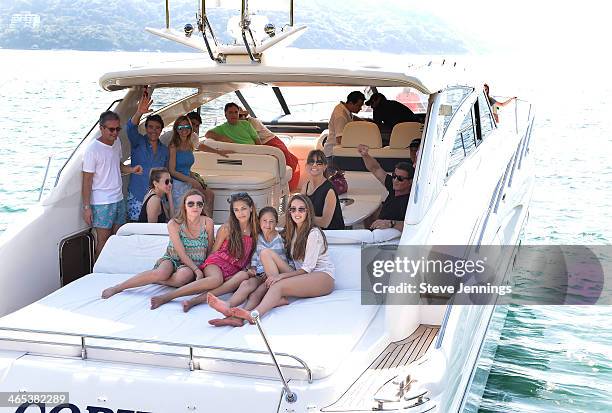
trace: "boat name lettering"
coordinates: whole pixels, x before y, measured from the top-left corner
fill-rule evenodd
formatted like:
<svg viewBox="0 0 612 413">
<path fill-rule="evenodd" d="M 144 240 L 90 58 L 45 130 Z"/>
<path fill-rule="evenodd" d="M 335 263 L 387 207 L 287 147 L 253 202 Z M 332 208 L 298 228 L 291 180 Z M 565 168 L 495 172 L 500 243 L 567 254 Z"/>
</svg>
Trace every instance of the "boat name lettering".
<svg viewBox="0 0 612 413">
<path fill-rule="evenodd" d="M 27 402 L 20 405 L 14 413 L 152 413 L 138 410 L 122 409 L 114 410 L 106 407 L 94 406 L 87 406 L 83 411 L 77 406 L 71 403 L 62 404 L 51 407 L 49 406 L 50 410 L 47 410 L 45 403 L 31 403 Z"/>
</svg>

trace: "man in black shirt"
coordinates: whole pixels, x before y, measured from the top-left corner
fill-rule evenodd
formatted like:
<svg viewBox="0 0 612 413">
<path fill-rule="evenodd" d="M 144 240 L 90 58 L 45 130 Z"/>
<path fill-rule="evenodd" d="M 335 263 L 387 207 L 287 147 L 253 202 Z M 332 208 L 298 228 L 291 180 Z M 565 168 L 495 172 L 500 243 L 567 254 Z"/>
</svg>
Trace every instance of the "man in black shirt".
<svg viewBox="0 0 612 413">
<path fill-rule="evenodd" d="M 377 161 L 368 153 L 369 149 L 368 145 L 358 145 L 357 148 L 364 161 L 366 167 L 387 189 L 389 193 L 378 212 L 373 215 L 375 221 L 370 225 L 370 229 L 376 229 L 393 228 L 402 231 L 414 174 L 414 169 L 410 163 L 406 162 L 400 162 L 395 166 L 395 170 L 391 175 L 387 174 Z"/>
<path fill-rule="evenodd" d="M 373 108 L 373 119 L 377 124 L 381 125 L 390 130 L 398 123 L 405 122 L 422 122 L 421 118 L 413 113 L 408 107 L 397 101 L 393 100 L 389 100 L 381 93 L 374 93 L 366 103 L 364 104 Z"/>
</svg>

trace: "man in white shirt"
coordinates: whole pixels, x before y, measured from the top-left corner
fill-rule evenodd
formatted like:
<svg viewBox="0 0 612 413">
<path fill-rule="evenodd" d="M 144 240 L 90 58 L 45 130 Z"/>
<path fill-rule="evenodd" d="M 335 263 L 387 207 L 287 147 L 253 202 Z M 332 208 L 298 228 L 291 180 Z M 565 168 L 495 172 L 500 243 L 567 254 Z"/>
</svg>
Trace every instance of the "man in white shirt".
<svg viewBox="0 0 612 413">
<path fill-rule="evenodd" d="M 127 173 L 142 174 L 143 170 L 141 164 L 133 167 L 121 164 L 122 152 L 121 142 L 117 138 L 121 130 L 119 117 L 115 112 L 107 111 L 100 115 L 99 125 L 101 136 L 92 142 L 85 151 L 83 158 L 83 179 L 82 183 L 83 213 L 84 221 L 96 229 L 97 241 L 95 251 L 97 258 L 109 237 L 116 232 L 119 227 L 126 222 L 127 211 L 123 195 L 121 173 Z"/>
<path fill-rule="evenodd" d="M 361 120 L 353 114 L 359 113 L 365 101 L 365 95 L 359 91 L 351 91 L 347 97 L 346 102 L 340 102 L 334 109 L 330 117 L 328 125 L 328 135 L 326 143 L 324 145 L 324 152 L 328 162 L 328 168 L 333 165 L 332 159 L 333 147 L 337 144 L 341 144 L 343 130 L 346 124 L 354 120 Z"/>
</svg>

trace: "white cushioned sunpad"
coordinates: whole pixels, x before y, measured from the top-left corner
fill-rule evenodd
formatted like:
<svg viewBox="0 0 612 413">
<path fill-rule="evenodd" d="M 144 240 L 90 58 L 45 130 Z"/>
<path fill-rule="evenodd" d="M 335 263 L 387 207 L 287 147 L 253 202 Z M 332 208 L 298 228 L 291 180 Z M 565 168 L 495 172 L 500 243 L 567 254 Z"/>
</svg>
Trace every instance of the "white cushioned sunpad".
<svg viewBox="0 0 612 413">
<path fill-rule="evenodd" d="M 106 244 L 94 267 L 94 272 L 112 274 L 135 274 L 152 268 L 154 264 L 165 252 L 168 241 L 168 236 L 158 235 L 142 235 L 139 231 L 146 233 L 167 231 L 166 224 L 142 224 L 132 223 L 122 227 L 117 235 L 111 237 Z M 381 243 L 396 240 L 401 236 L 400 232 L 394 229 L 384 229 L 372 231 L 365 230 L 346 230 L 324 231 L 329 242 L 330 254 L 336 267 L 336 289 L 360 290 L 360 253 L 361 243 Z M 218 225 L 214 231 L 218 230 Z"/>
<path fill-rule="evenodd" d="M 209 326 L 207 320 L 222 316 L 206 305 L 197 306 L 188 313 L 183 313 L 180 298 L 155 310 L 149 310 L 150 297 L 168 291 L 170 287 L 152 285 L 129 290 L 105 300 L 99 299 L 101 290 L 129 278 L 132 274 L 107 274 L 95 273 L 84 277 L 57 291 L 45 298 L 1 319 L 0 326 L 69 333 L 164 341 L 176 343 L 250 349 L 264 351 L 265 347 L 256 327 L 249 325 L 239 328 Z M 339 289 L 327 296 L 308 299 L 299 299 L 284 307 L 274 309 L 261 320 L 275 352 L 289 353 L 303 359 L 313 371 L 314 379 L 322 378 L 332 373 L 357 343 L 366 330 L 378 310 L 378 306 L 361 306 L 360 301 L 360 292 Z M 168 351 L 168 347 L 151 344 L 89 339 L 89 345 L 99 345 L 138 350 Z M 261 359 L 269 363 L 269 357 L 233 353 L 225 357 L 248 360 Z M 78 338 L 52 335 L 54 341 L 78 344 Z M 10 332 L 0 331 L 0 337 L 12 336 Z"/>
</svg>

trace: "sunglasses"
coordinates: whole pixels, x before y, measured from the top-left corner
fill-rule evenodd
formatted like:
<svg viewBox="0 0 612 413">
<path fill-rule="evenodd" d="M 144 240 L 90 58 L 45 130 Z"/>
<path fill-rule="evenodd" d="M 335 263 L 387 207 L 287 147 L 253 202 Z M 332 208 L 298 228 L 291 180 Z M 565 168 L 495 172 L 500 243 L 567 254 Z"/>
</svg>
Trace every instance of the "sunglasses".
<svg viewBox="0 0 612 413">
<path fill-rule="evenodd" d="M 307 208 L 305 207 L 290 207 L 289 210 L 290 214 L 291 213 L 299 212 L 302 213 L 306 212 Z"/>
<path fill-rule="evenodd" d="M 191 130 L 192 128 L 192 126 L 188 125 L 179 125 L 181 126 L 177 126 L 177 130 L 179 131 L 184 130 Z"/>
<path fill-rule="evenodd" d="M 308 160 L 307 163 L 307 165 L 315 165 L 320 166 L 325 165 L 325 162 L 321 160 Z"/>
<path fill-rule="evenodd" d="M 193 201 L 188 201 L 186 204 L 187 207 L 191 208 L 195 206 L 196 206 L 199 208 L 203 208 L 204 204 L 204 202 L 200 201 L 195 202 Z"/>
<path fill-rule="evenodd" d="M 121 127 L 107 127 L 103 125 L 102 126 L 102 127 L 112 133 L 116 133 L 115 132 L 119 133 L 122 129 Z"/>
<path fill-rule="evenodd" d="M 411 179 L 411 178 L 398 175 L 394 173 L 392 173 L 392 179 L 395 179 L 399 181 L 397 182 L 403 182 L 403 181 Z"/>
<path fill-rule="evenodd" d="M 169 180 L 171 179 L 167 179 L 164 181 L 162 182 L 166 185 L 169 185 L 171 181 Z"/>
</svg>

